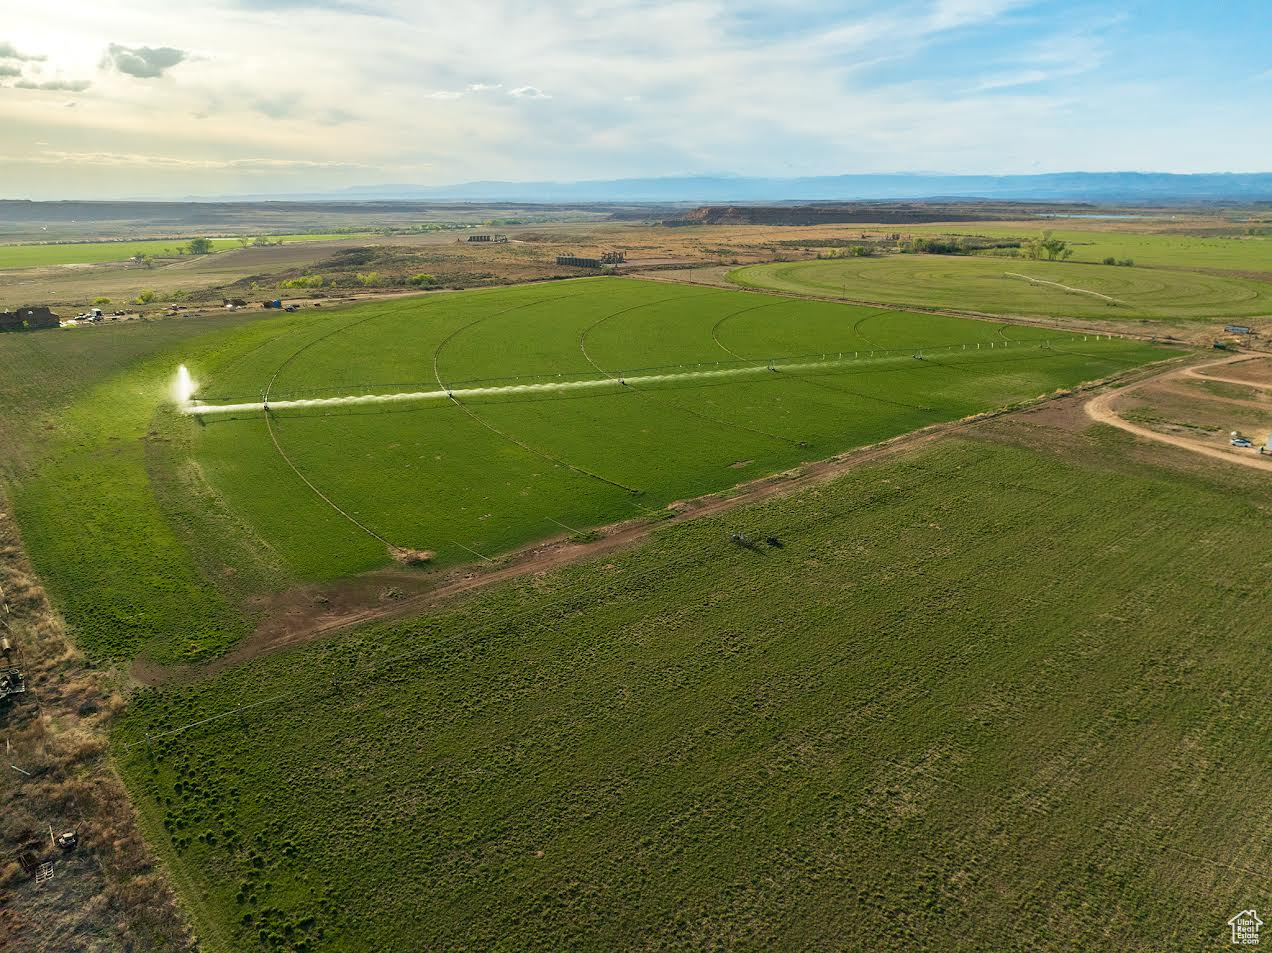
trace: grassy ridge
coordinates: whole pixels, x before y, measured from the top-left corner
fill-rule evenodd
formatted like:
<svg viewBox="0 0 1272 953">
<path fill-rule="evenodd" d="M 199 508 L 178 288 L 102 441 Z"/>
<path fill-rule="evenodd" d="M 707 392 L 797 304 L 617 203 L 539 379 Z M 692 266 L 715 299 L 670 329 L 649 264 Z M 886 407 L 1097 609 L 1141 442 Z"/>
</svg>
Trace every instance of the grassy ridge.
<svg viewBox="0 0 1272 953">
<path fill-rule="evenodd" d="M 156 833 L 240 949 L 645 948 L 951 949 L 1191 948 L 1217 941 L 1269 859 L 1266 844 L 1248 834 L 1270 807 L 1261 772 L 1268 757 L 1267 677 L 1268 553 L 1249 544 L 1270 531 L 1268 486 L 1249 478 L 1238 493 L 1211 480 L 1133 463 L 1123 437 L 1101 429 L 1060 456 L 986 441 L 950 442 L 802 495 L 658 533 L 646 547 L 471 600 L 429 619 L 383 626 L 248 665 L 195 686 L 143 693 L 126 712 L 115 741 L 124 775 Z M 285 699 L 145 746 L 144 736 L 283 692 Z M 728 545 L 731 531 L 780 536 L 785 548 L 751 552 Z"/>
<path fill-rule="evenodd" d="M 963 309 L 987 313 L 1110 319 L 1153 318 L 1176 319 L 1228 318 L 1267 314 L 1272 307 L 1272 284 L 1244 277 L 1212 275 L 1186 271 L 972 256 L 903 255 L 880 258 L 820 260 L 754 265 L 735 270 L 729 276 L 741 286 L 869 300 L 898 305 Z"/>
</svg>

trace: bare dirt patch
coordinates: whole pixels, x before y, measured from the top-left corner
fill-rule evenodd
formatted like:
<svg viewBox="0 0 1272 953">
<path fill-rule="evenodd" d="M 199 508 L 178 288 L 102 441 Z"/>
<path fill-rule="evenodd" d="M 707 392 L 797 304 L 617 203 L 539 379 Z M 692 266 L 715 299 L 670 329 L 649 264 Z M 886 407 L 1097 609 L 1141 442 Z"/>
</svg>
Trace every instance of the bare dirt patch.
<svg viewBox="0 0 1272 953">
<path fill-rule="evenodd" d="M 1191 368 L 1185 373 L 1189 376 L 1205 380 L 1231 383 L 1239 385 L 1272 387 L 1272 359 L 1260 356 L 1231 359 L 1202 367 Z"/>
<path fill-rule="evenodd" d="M 1261 455 L 1256 449 L 1232 447 L 1222 436 L 1203 437 L 1182 426 L 1157 429 L 1127 420 L 1118 410 L 1139 393 L 1152 393 L 1146 388 L 1183 377 L 1189 377 L 1220 381 L 1228 380 L 1234 369 L 1252 359 L 1244 357 L 1229 358 L 1172 371 L 1158 378 L 1099 393 L 1085 404 L 1085 413 L 1094 420 L 1116 427 L 1141 438 L 1181 448 L 1201 455 L 1251 468 L 1272 472 L 1272 457 Z M 1203 399 L 1210 403 L 1222 402 L 1222 398 L 1208 396 Z"/>
<path fill-rule="evenodd" d="M 435 553 L 430 550 L 418 550 L 395 547 L 391 549 L 392 559 L 405 566 L 419 566 L 429 564 L 435 557 Z"/>
</svg>

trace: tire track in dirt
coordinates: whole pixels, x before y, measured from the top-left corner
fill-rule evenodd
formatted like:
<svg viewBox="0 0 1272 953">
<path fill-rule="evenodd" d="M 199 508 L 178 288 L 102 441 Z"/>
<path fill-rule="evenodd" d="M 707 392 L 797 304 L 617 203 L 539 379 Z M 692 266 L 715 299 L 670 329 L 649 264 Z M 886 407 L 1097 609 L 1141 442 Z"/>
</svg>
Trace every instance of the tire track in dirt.
<svg viewBox="0 0 1272 953">
<path fill-rule="evenodd" d="M 1239 454 L 1184 438 L 1158 432 L 1125 420 L 1112 408 L 1116 401 L 1147 385 L 1180 377 L 1193 377 L 1205 380 L 1231 381 L 1220 377 L 1202 376 L 1200 372 L 1212 367 L 1220 367 L 1250 359 L 1244 357 L 1228 358 L 1172 371 L 1100 393 L 1086 402 L 1083 409 L 1092 420 L 1115 427 L 1140 438 L 1169 445 L 1208 457 L 1272 473 L 1272 459 L 1261 455 Z M 1250 386 L 1272 387 L 1268 384 L 1252 385 L 1248 382 L 1237 382 Z"/>
</svg>

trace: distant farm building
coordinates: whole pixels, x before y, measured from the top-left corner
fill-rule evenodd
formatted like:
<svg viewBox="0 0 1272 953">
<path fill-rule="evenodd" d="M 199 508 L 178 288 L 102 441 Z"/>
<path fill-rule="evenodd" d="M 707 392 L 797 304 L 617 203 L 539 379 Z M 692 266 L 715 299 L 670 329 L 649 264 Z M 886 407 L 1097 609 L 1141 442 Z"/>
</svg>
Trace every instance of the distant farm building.
<svg viewBox="0 0 1272 953">
<path fill-rule="evenodd" d="M 558 256 L 556 260 L 557 265 L 583 268 L 598 269 L 607 264 L 620 264 L 626 261 L 625 252 L 618 251 L 605 253 L 598 258 L 567 255 Z"/>
<path fill-rule="evenodd" d="M 13 312 L 0 312 L 0 332 L 11 331 L 30 330 L 59 327 L 59 318 L 47 307 L 25 307 Z"/>
<path fill-rule="evenodd" d="M 502 234 L 479 234 L 468 236 L 467 242 L 506 243 L 508 240 L 507 236 Z"/>
</svg>

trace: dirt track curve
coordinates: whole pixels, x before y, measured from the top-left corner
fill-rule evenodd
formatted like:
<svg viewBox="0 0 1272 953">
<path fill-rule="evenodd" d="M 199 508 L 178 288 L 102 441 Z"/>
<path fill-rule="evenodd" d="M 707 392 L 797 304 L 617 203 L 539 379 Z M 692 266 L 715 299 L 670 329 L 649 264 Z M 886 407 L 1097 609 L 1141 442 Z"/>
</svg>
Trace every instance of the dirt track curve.
<svg viewBox="0 0 1272 953">
<path fill-rule="evenodd" d="M 1272 457 L 1261 455 L 1254 450 L 1244 452 L 1211 446 L 1186 438 L 1158 432 L 1124 420 L 1113 408 L 1114 402 L 1146 385 L 1167 382 L 1182 377 L 1235 384 L 1267 390 L 1272 389 L 1272 385 L 1234 378 L 1214 376 L 1200 373 L 1205 370 L 1250 360 L 1249 356 L 1243 355 L 1177 369 L 1120 387 L 1103 391 L 1085 403 L 1086 413 L 1095 421 L 1116 427 L 1141 438 L 1181 448 L 1194 453 L 1267 472 L 1272 472 Z"/>
</svg>

